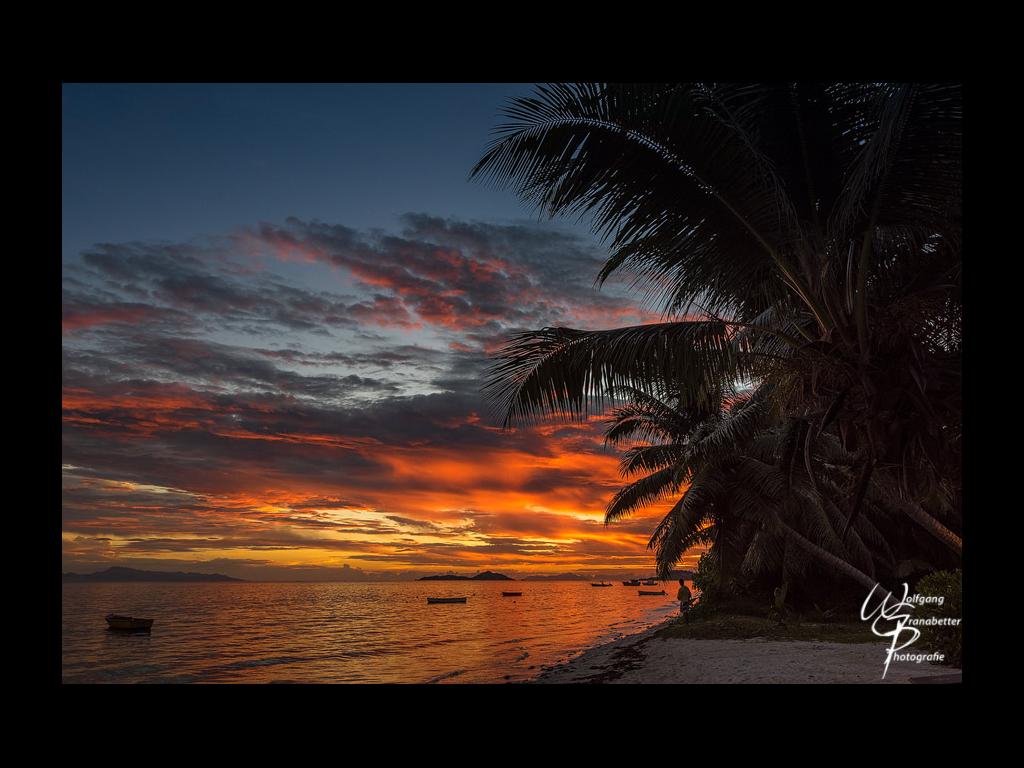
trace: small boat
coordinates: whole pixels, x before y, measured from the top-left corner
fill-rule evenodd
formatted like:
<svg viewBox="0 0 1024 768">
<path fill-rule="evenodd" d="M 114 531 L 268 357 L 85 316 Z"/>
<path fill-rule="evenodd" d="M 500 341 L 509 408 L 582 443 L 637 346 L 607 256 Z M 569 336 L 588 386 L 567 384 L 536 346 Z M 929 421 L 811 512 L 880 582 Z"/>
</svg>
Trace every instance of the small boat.
<svg viewBox="0 0 1024 768">
<path fill-rule="evenodd" d="M 154 619 L 136 618 L 127 616 L 112 614 L 105 616 L 109 629 L 121 630 L 142 631 L 151 629 Z"/>
<path fill-rule="evenodd" d="M 522 596 L 522 592 L 515 592 L 503 591 L 502 594 L 503 597 L 517 597 Z"/>
<path fill-rule="evenodd" d="M 592 588 L 593 587 L 609 587 L 614 586 L 610 583 L 591 583 Z"/>
<path fill-rule="evenodd" d="M 665 590 L 655 591 L 651 591 L 639 590 L 639 595 L 644 596 L 655 596 L 659 595 L 663 596 L 667 594 Z"/>
<path fill-rule="evenodd" d="M 655 580 L 646 580 L 641 583 L 645 586 L 657 586 L 658 582 Z"/>
<path fill-rule="evenodd" d="M 627 581 L 623 581 L 622 584 L 624 586 L 639 586 L 641 581 L 637 580 L 629 580 Z"/>
<path fill-rule="evenodd" d="M 427 604 L 448 603 L 467 603 L 467 597 L 427 597 Z"/>
</svg>

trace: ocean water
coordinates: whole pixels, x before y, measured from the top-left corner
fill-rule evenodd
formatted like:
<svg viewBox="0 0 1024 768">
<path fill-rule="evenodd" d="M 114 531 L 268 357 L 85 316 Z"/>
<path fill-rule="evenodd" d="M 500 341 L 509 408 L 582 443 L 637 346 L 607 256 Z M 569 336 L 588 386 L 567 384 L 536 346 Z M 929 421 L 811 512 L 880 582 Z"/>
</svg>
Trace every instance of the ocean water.
<svg viewBox="0 0 1024 768">
<path fill-rule="evenodd" d="M 465 582 L 353 583 L 64 583 L 62 611 L 62 678 L 65 683 L 274 683 L 438 683 L 523 681 L 538 675 L 544 666 L 563 661 L 586 648 L 640 630 L 678 612 L 675 581 L 662 584 L 667 596 L 639 596 L 637 587 L 593 588 L 586 582 Z M 104 615 L 113 612 L 155 619 L 151 633 L 124 634 L 107 630 Z M 468 596 L 467 604 L 426 604 L 426 596 Z M 522 598 L 502 597 L 501 591 L 523 591 Z"/>
</svg>

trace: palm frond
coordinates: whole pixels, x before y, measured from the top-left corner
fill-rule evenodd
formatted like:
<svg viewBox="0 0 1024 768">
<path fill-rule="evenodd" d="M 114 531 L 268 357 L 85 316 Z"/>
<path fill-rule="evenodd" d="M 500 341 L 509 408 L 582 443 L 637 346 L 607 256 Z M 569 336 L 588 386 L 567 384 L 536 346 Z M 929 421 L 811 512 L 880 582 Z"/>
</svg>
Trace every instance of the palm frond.
<svg viewBox="0 0 1024 768">
<path fill-rule="evenodd" d="M 550 215 L 592 215 L 595 231 L 612 240 L 613 254 L 598 279 L 603 280 L 618 268 L 627 267 L 651 285 L 666 285 L 669 306 L 680 307 L 697 296 L 719 308 L 772 300 L 783 294 L 771 275 L 778 266 L 779 244 L 792 240 L 798 222 L 784 187 L 750 132 L 751 120 L 764 94 L 764 85 L 680 83 L 676 84 L 552 84 L 538 87 L 535 95 L 514 100 L 505 112 L 510 121 L 496 128 L 494 140 L 470 175 L 513 186 L 521 197 Z"/>
<path fill-rule="evenodd" d="M 606 524 L 625 517 L 634 512 L 679 491 L 681 482 L 673 465 L 656 471 L 625 486 L 618 491 L 608 505 L 605 518 Z"/>
<path fill-rule="evenodd" d="M 620 461 L 620 472 L 623 476 L 628 477 L 641 473 L 648 473 L 681 463 L 685 456 L 685 447 L 678 444 L 666 444 L 664 445 L 636 446 L 626 451 Z"/>
<path fill-rule="evenodd" d="M 719 394 L 732 380 L 745 374 L 748 363 L 742 350 L 736 351 L 731 344 L 728 325 L 713 321 L 689 321 L 636 326 L 606 331 L 584 331 L 562 328 L 547 328 L 514 336 L 496 355 L 483 390 L 507 427 L 515 421 L 528 421 L 543 413 L 579 420 L 602 410 L 616 388 L 631 387 L 650 394 L 663 390 L 669 381 L 683 404 L 717 404 Z"/>
<path fill-rule="evenodd" d="M 704 540 L 700 532 L 710 516 L 716 496 L 723 491 L 720 482 L 713 472 L 706 472 L 694 476 L 688 489 L 666 515 L 653 534 L 647 547 L 654 550 L 658 574 L 665 579 L 668 573 L 681 558 L 687 549 Z"/>
</svg>

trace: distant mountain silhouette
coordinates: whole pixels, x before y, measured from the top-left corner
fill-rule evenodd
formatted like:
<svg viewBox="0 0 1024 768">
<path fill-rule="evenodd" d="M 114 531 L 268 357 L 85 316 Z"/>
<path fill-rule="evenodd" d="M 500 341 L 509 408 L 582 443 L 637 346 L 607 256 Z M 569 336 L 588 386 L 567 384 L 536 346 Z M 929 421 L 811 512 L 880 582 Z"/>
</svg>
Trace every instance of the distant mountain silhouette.
<svg viewBox="0 0 1024 768">
<path fill-rule="evenodd" d="M 87 574 L 81 574 L 69 572 L 62 574 L 62 581 L 81 582 L 240 582 L 244 580 L 220 574 L 208 574 L 188 572 L 169 572 L 147 571 L 124 567 L 111 567 L 105 570 Z"/>
<path fill-rule="evenodd" d="M 621 574 L 589 574 L 564 573 L 552 575 L 536 575 L 524 577 L 523 581 L 588 581 L 592 582 L 596 580 L 619 580 L 624 578 L 646 580 L 656 579 L 656 576 L 631 576 L 625 577 Z M 685 569 L 680 569 L 669 572 L 669 580 L 692 579 L 696 573 Z"/>
<path fill-rule="evenodd" d="M 493 581 L 510 580 L 514 580 L 507 576 L 495 572 L 485 571 L 471 577 L 449 574 L 421 577 L 416 580 L 425 581 L 471 580 L 488 580 Z"/>
</svg>

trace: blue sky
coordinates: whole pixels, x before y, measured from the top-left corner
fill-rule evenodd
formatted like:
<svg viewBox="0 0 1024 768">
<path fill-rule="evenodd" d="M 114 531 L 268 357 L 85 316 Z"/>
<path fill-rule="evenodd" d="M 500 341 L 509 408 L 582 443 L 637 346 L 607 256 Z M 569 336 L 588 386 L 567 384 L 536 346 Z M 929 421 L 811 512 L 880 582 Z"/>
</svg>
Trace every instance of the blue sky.
<svg viewBox="0 0 1024 768">
<path fill-rule="evenodd" d="M 341 223 L 363 229 L 396 227 L 398 215 L 410 212 L 501 222 L 532 218 L 511 193 L 466 180 L 471 166 L 481 155 L 506 99 L 530 91 L 523 84 L 159 85 L 68 84 L 63 93 L 63 247 L 65 260 L 94 243 L 139 240 L 183 241 L 199 235 L 229 232 L 261 222 L 281 223 L 288 215 Z"/>
</svg>

